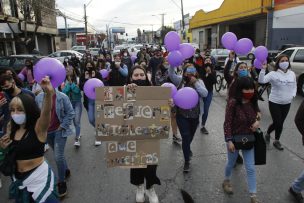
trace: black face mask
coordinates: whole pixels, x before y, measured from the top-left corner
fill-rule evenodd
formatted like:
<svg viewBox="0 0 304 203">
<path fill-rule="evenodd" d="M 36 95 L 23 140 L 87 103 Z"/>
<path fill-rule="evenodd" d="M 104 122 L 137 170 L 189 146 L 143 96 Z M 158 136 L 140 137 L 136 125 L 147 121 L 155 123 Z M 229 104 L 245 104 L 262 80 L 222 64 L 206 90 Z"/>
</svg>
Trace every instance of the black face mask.
<svg viewBox="0 0 304 203">
<path fill-rule="evenodd" d="M 183 76 L 183 78 L 186 84 L 188 84 L 190 82 L 190 78 L 186 76 Z"/>
<path fill-rule="evenodd" d="M 9 95 L 12 95 L 14 91 L 14 86 L 11 87 L 7 89 L 2 90 Z"/>
<path fill-rule="evenodd" d="M 146 86 L 150 85 L 146 83 L 148 83 L 147 80 L 137 79 L 139 80 L 133 80 L 132 82 L 136 84 L 138 86 Z"/>
<path fill-rule="evenodd" d="M 205 63 L 204 66 L 207 67 L 212 67 L 212 63 Z"/>
</svg>

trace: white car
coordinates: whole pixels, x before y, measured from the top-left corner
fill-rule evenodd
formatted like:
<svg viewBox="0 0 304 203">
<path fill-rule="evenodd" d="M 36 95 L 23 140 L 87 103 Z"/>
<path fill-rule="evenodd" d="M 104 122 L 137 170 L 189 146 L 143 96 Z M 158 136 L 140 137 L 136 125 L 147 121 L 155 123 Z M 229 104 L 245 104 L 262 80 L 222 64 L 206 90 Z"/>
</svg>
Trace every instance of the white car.
<svg viewBox="0 0 304 203">
<path fill-rule="evenodd" d="M 89 48 L 89 50 L 91 54 L 91 55 L 95 56 L 99 54 L 99 52 L 100 48 Z"/>
<path fill-rule="evenodd" d="M 121 45 L 117 45 L 119 46 L 115 46 L 113 50 L 113 55 L 119 54 L 122 49 L 125 49 L 125 47 Z"/>
<path fill-rule="evenodd" d="M 61 50 L 56 52 L 55 52 L 47 56 L 50 57 L 55 58 L 62 62 L 62 63 L 64 62 L 64 58 L 68 57 L 70 59 L 73 54 L 75 54 L 78 59 L 80 60 L 82 57 L 84 55 L 76 51 L 72 50 Z"/>
<path fill-rule="evenodd" d="M 290 57 L 291 70 L 295 72 L 297 78 L 298 92 L 300 94 L 303 96 L 304 96 L 304 47 L 293 47 L 285 50 L 278 54 L 278 56 L 282 54 L 284 54 Z"/>
</svg>

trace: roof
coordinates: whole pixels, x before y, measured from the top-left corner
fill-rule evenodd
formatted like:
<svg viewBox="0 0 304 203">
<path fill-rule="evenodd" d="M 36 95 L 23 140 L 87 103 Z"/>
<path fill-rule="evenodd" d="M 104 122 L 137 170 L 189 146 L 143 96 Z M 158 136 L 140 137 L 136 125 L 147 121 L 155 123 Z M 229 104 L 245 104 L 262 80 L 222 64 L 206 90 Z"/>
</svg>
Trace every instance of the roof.
<svg viewBox="0 0 304 203">
<path fill-rule="evenodd" d="M 255 15 L 267 13 L 267 11 L 266 7 L 270 7 L 271 5 L 271 0 L 225 0 L 221 6 L 221 7 L 217 9 L 210 12 L 206 12 L 202 10 L 203 9 L 197 11 L 190 21 L 190 29 L 211 25 L 241 18 Z"/>
</svg>

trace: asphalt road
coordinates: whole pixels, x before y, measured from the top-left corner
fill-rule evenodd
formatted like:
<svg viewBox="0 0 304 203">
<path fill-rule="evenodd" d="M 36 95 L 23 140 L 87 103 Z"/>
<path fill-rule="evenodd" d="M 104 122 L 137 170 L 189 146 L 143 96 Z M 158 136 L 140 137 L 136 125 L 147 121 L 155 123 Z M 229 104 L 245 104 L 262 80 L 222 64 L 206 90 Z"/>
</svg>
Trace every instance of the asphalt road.
<svg viewBox="0 0 304 203">
<path fill-rule="evenodd" d="M 184 202 L 180 193 L 180 189 L 187 191 L 197 203 L 237 203 L 250 202 L 247 188 L 246 177 L 246 173 L 243 167 L 239 165 L 234 169 L 232 181 L 234 189 L 234 195 L 228 196 L 224 194 L 221 186 L 224 176 L 224 170 L 226 159 L 226 151 L 223 133 L 223 127 L 225 108 L 225 92 L 215 93 L 206 126 L 209 131 L 209 135 L 202 135 L 198 129 L 192 145 L 192 150 L 194 154 L 191 164 L 191 170 L 188 174 L 184 174 L 182 170 L 183 164 L 183 157 L 181 146 L 173 143 L 171 137 L 167 140 L 161 140 L 161 157 L 158 169 L 158 174 L 163 185 L 154 187 L 162 203 L 180 203 Z M 69 167 L 71 170 L 71 177 L 68 181 L 68 194 L 62 202 L 67 203 L 135 203 L 135 187 L 129 183 L 129 169 L 114 168 L 108 169 L 105 162 L 105 143 L 98 147 L 94 147 L 94 129 L 89 125 L 85 109 L 82 118 L 82 127 L 81 131 L 82 137 L 80 149 L 75 149 L 73 145 L 74 137 L 69 137 L 66 149 L 66 155 Z M 293 121 L 295 113 L 303 98 L 299 96 L 294 99 L 287 119 L 285 123 L 281 141 L 286 150 L 278 151 L 270 144 L 267 153 L 267 165 L 263 166 L 257 166 L 257 182 L 258 196 L 261 201 L 265 203 L 284 203 L 293 202 L 288 192 L 290 184 L 301 172 L 304 168 L 304 150 L 302 145 L 300 133 L 297 130 Z M 268 102 L 260 102 L 260 107 L 262 114 L 261 126 L 263 130 L 271 123 L 271 119 L 268 108 Z M 8 202 L 8 187 L 10 180 L 2 177 L 4 186 L 0 191 L 0 203 Z M 56 170 L 51 149 L 46 154 L 47 159 Z"/>
</svg>

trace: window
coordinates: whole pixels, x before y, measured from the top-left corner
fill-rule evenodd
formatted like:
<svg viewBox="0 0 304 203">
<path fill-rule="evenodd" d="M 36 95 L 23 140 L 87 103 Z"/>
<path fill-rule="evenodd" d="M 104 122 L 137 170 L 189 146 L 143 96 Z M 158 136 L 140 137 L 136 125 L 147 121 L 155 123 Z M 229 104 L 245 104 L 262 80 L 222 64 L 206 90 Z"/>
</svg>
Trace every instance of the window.
<svg viewBox="0 0 304 203">
<path fill-rule="evenodd" d="M 23 66 L 25 65 L 25 58 L 16 58 L 13 65 L 14 67 Z"/>
<path fill-rule="evenodd" d="M 304 49 L 299 49 L 296 54 L 294 58 L 293 62 L 297 62 L 304 63 Z"/>
<path fill-rule="evenodd" d="M 291 50 L 287 50 L 282 53 L 283 54 L 287 55 L 287 56 L 291 57 L 292 53 L 293 55 L 294 49 L 289 49 Z"/>
<path fill-rule="evenodd" d="M 8 58 L 0 58 L 0 66 L 9 66 L 10 63 L 10 59 Z"/>
</svg>

